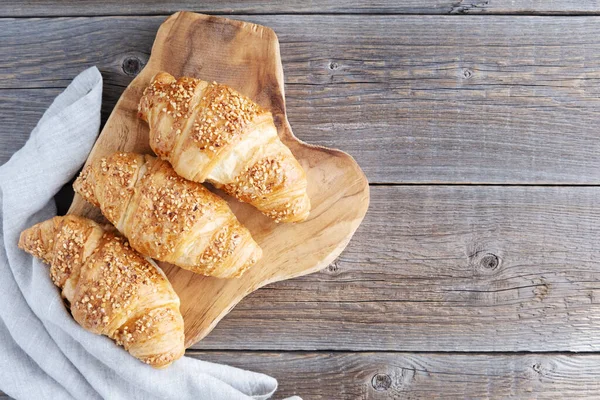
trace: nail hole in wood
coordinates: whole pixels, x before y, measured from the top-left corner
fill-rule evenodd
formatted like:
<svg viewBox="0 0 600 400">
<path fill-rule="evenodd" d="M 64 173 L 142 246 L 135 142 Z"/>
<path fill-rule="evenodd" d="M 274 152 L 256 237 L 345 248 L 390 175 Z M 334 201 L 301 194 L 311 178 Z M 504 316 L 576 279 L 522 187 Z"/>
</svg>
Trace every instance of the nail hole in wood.
<svg viewBox="0 0 600 400">
<path fill-rule="evenodd" d="M 463 77 L 464 79 L 468 79 L 472 77 L 474 72 L 467 68 L 466 68 L 464 69 L 463 70 Z"/>
<path fill-rule="evenodd" d="M 488 269 L 493 270 L 497 268 L 499 264 L 499 259 L 496 255 L 489 253 L 488 252 L 481 260 L 481 264 L 484 268 Z"/>
<path fill-rule="evenodd" d="M 122 68 L 124 73 L 129 76 L 137 76 L 143 67 L 143 62 L 138 58 L 134 56 L 129 57 L 125 58 L 122 64 Z"/>
<path fill-rule="evenodd" d="M 391 386 L 392 382 L 392 380 L 390 376 L 386 374 L 375 374 L 372 378 L 372 387 L 377 391 L 384 391 L 388 390 Z"/>
<path fill-rule="evenodd" d="M 332 62 L 334 61 L 330 62 L 328 68 L 331 70 L 337 70 L 339 68 L 339 64 L 336 62 Z"/>
</svg>

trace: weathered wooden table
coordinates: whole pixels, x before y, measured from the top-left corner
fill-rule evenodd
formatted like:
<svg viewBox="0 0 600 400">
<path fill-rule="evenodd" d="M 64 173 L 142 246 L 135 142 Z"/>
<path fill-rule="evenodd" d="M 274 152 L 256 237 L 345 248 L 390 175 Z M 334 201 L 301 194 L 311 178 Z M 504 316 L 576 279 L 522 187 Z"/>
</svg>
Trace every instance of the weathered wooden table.
<svg viewBox="0 0 600 400">
<path fill-rule="evenodd" d="M 490 397 L 549 398 L 600 397 L 600 157 L 600 1 L 490 0 L 483 1 L 417 0 L 365 2 L 335 1 L 314 2 L 168 1 L 146 0 L 125 5 L 119 0 L 100 0 L 80 2 L 4 0 L 0 5 L 0 162 L 6 161 L 23 143 L 51 100 L 84 68 L 97 64 L 104 76 L 104 119 L 121 93 L 147 60 L 156 29 L 168 14 L 181 9 L 225 15 L 270 26 L 279 36 L 285 74 L 289 119 L 298 137 L 310 143 L 339 148 L 353 154 L 372 183 L 370 212 L 347 249 L 336 262 L 320 273 L 267 286 L 245 299 L 188 355 L 268 373 L 280 379 L 279 398 L 297 393 L 307 399 L 481 398 Z"/>
</svg>

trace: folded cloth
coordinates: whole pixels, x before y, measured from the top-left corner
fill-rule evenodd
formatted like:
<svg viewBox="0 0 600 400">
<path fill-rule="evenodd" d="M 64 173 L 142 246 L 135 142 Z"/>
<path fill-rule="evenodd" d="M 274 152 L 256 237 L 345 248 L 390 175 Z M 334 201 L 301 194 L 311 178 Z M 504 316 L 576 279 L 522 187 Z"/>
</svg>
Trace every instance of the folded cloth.
<svg viewBox="0 0 600 400">
<path fill-rule="evenodd" d="M 93 67 L 81 73 L 53 103 L 40 120 L 27 142 L 7 163 L 0 167 L 0 236 L 4 246 L 0 250 L 0 390 L 18 399 L 210 399 L 268 399 L 277 388 L 277 380 L 265 375 L 184 357 L 165 369 L 158 370 L 141 363 L 106 337 L 87 332 L 74 321 L 62 301 L 58 290 L 50 281 L 48 266 L 17 248 L 17 243 L 21 231 L 56 214 L 53 197 L 80 169 L 93 145 L 99 130 L 102 87 L 102 78 L 97 68 Z"/>
</svg>

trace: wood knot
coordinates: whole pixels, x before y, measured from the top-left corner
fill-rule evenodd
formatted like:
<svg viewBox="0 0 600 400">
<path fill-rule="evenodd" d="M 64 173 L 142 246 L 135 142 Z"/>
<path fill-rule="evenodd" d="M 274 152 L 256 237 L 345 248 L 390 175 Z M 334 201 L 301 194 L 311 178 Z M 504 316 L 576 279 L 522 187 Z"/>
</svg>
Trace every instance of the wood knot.
<svg viewBox="0 0 600 400">
<path fill-rule="evenodd" d="M 332 62 L 334 61 L 330 62 L 328 66 L 329 70 L 337 70 L 339 68 L 339 64 L 336 62 Z"/>
<path fill-rule="evenodd" d="M 480 262 L 481 266 L 486 269 L 493 270 L 497 268 L 500 262 L 499 263 L 499 258 L 495 255 L 491 253 L 489 253 L 482 257 L 482 258 Z"/>
<path fill-rule="evenodd" d="M 545 281 L 546 280 L 542 278 L 539 283 L 532 282 L 535 286 L 533 292 L 537 300 L 542 301 L 548 296 L 550 289 L 550 284 Z"/>
<path fill-rule="evenodd" d="M 336 261 L 327 267 L 327 271 L 331 273 L 336 273 L 339 269 L 339 268 Z"/>
<path fill-rule="evenodd" d="M 473 75 L 473 71 L 467 68 L 466 68 L 462 70 L 462 75 L 464 79 L 470 79 Z"/>
<path fill-rule="evenodd" d="M 386 374 L 375 374 L 372 378 L 371 383 L 373 388 L 377 391 L 384 391 L 388 390 L 391 386 L 392 382 L 392 380 L 390 376 Z"/>
<path fill-rule="evenodd" d="M 472 11 L 479 12 L 483 11 L 489 4 L 489 0 L 460 0 L 453 4 L 449 12 L 451 14 L 466 14 L 472 12 Z"/>
<path fill-rule="evenodd" d="M 125 74 L 129 76 L 133 76 L 133 77 L 137 76 L 142 69 L 144 65 L 143 61 L 137 57 L 133 56 L 129 56 L 124 59 L 122 65 L 122 69 Z"/>
</svg>

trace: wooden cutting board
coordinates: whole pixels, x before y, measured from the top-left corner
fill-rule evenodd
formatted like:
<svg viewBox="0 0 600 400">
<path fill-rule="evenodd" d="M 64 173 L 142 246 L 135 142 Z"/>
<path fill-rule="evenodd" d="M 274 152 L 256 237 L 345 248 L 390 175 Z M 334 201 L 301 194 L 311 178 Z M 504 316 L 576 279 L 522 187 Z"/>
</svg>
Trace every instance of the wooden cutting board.
<svg viewBox="0 0 600 400">
<path fill-rule="evenodd" d="M 90 154 L 87 162 L 120 151 L 151 153 L 148 138 L 148 126 L 137 117 L 137 105 L 143 91 L 157 72 L 166 71 L 177 77 L 189 76 L 227 84 L 272 111 L 282 141 L 290 148 L 305 170 L 308 178 L 308 193 L 313 207 L 308 220 L 298 224 L 276 224 L 250 206 L 239 202 L 217 191 L 226 198 L 237 217 L 251 232 L 263 250 L 263 258 L 241 278 L 228 280 L 201 276 L 165 263 L 160 263 L 181 300 L 181 311 L 185 322 L 186 348 L 207 335 L 222 318 L 246 295 L 266 284 L 314 272 L 328 266 L 343 250 L 364 217 L 369 203 L 369 189 L 366 177 L 351 156 L 340 151 L 311 145 L 299 141 L 293 134 L 286 116 L 283 73 L 277 37 L 271 29 L 255 24 L 187 12 L 179 12 L 170 17 L 160 26 L 147 65 L 126 89 L 115 107 Z M 76 195 L 69 212 L 102 221 L 99 211 Z"/>
</svg>

